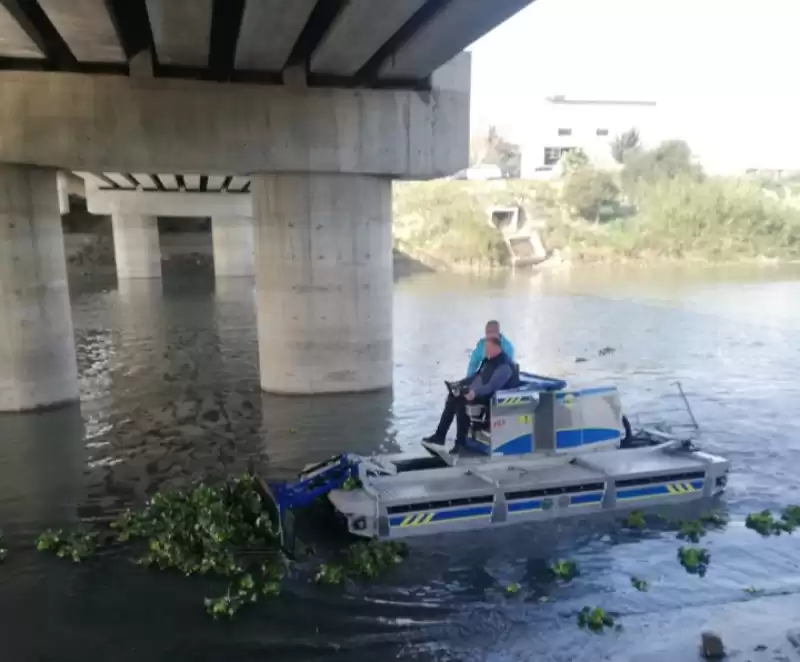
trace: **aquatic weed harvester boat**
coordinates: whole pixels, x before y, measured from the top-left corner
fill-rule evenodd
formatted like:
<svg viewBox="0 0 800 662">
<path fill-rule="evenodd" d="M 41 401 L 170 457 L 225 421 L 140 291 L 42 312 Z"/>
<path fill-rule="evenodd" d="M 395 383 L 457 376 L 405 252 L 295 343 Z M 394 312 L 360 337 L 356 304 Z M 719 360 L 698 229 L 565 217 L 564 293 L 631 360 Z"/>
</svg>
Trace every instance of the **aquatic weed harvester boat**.
<svg viewBox="0 0 800 662">
<path fill-rule="evenodd" d="M 725 489 L 730 465 L 727 459 L 700 451 L 689 439 L 684 439 L 652 429 L 632 430 L 623 412 L 617 387 L 569 388 L 565 381 L 521 372 L 519 387 L 495 393 L 488 406 L 468 405 L 471 427 L 467 453 L 453 455 L 443 449 L 422 449 L 417 453 L 386 454 L 367 457 L 346 453 L 306 468 L 294 483 L 270 485 L 282 521 L 292 509 L 304 506 L 326 495 L 353 535 L 378 539 L 398 539 L 444 532 L 487 529 L 521 523 L 687 502 L 715 496 Z"/>
</svg>

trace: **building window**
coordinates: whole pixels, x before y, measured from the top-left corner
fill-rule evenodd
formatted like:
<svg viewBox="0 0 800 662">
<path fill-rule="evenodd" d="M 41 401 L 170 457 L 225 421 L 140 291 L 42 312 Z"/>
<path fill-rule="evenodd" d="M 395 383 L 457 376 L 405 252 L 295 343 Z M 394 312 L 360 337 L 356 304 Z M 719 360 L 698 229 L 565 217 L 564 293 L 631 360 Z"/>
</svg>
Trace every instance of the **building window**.
<svg viewBox="0 0 800 662">
<path fill-rule="evenodd" d="M 608 136 L 609 134 L 609 130 L 604 128 L 599 128 L 597 129 L 596 130 L 596 136 Z"/>
<path fill-rule="evenodd" d="M 573 131 L 569 128 L 559 128 L 558 131 L 558 135 L 561 136 L 571 136 Z"/>
<path fill-rule="evenodd" d="M 553 166 L 558 163 L 559 160 L 563 154 L 570 151 L 575 148 L 569 147 L 544 147 L 544 166 Z"/>
</svg>

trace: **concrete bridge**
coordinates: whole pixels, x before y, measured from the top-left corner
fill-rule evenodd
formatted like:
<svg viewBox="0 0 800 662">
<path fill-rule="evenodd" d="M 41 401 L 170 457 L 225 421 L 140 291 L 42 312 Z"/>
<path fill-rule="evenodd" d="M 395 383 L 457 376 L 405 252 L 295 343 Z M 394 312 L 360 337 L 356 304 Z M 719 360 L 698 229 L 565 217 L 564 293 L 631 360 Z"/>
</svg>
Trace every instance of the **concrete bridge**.
<svg viewBox="0 0 800 662">
<path fill-rule="evenodd" d="M 0 1 L 0 411 L 20 411 L 76 400 L 79 395 L 57 186 L 60 171 L 74 171 L 86 177 L 90 210 L 112 214 L 120 278 L 160 276 L 154 216 L 195 208 L 215 220 L 215 251 L 240 264 L 249 233 L 256 235 L 251 260 L 256 276 L 261 386 L 268 391 L 295 395 L 389 387 L 392 377 L 392 285 L 391 180 L 441 177 L 464 168 L 468 162 L 470 62 L 463 49 L 532 0 L 24 0 Z"/>
</svg>

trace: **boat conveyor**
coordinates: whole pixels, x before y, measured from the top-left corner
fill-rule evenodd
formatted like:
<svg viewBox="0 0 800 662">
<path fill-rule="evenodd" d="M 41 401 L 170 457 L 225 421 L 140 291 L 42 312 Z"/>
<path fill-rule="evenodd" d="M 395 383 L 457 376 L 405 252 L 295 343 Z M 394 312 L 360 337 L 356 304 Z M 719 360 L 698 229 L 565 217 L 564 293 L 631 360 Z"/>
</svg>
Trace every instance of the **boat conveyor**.
<svg viewBox="0 0 800 662">
<path fill-rule="evenodd" d="M 304 469 L 296 483 L 271 486 L 281 517 L 293 508 L 305 505 L 326 494 L 353 534 L 367 538 L 396 539 L 446 532 L 485 529 L 527 522 L 684 503 L 714 496 L 724 491 L 730 465 L 726 459 L 699 451 L 692 443 L 654 430 L 640 430 L 634 436 L 623 414 L 617 387 L 570 388 L 561 380 L 521 373 L 521 387 L 497 392 L 488 406 L 468 405 L 471 427 L 467 453 L 451 454 L 444 448 L 421 448 L 419 453 L 388 454 L 367 457 L 347 453 Z"/>
</svg>

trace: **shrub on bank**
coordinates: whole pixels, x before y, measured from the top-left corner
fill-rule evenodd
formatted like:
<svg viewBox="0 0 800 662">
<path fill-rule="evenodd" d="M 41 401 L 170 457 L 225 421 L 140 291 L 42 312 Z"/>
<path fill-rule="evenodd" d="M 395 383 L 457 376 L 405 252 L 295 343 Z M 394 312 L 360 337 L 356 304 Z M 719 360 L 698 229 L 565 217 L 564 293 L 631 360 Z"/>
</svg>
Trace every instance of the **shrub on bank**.
<svg viewBox="0 0 800 662">
<path fill-rule="evenodd" d="M 693 172 L 651 181 L 641 179 L 636 185 L 636 208 L 621 207 L 618 216 L 598 223 L 573 216 L 559 194 L 559 184 L 526 181 L 478 182 L 456 181 L 400 184 L 395 187 L 394 206 L 395 247 L 435 266 L 470 268 L 502 266 L 508 263 L 508 253 L 500 233 L 487 223 L 487 210 L 494 205 L 522 205 L 530 217 L 546 221 L 544 241 L 548 249 L 559 249 L 574 261 L 587 262 L 626 259 L 689 259 L 719 261 L 758 257 L 792 259 L 800 257 L 800 210 L 767 193 L 754 182 L 732 178 L 697 177 Z"/>
</svg>

